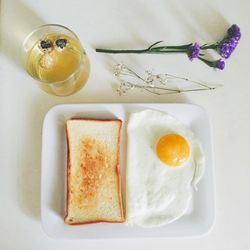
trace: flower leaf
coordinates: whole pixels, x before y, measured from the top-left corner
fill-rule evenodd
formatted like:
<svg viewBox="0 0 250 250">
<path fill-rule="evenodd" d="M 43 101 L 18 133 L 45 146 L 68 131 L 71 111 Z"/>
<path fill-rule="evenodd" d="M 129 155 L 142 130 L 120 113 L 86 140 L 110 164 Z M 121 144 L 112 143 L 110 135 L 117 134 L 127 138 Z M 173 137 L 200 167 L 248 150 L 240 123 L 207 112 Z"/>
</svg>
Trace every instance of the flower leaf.
<svg viewBox="0 0 250 250">
<path fill-rule="evenodd" d="M 163 42 L 164 41 L 158 41 L 154 43 L 148 47 L 148 51 L 149 50 L 156 45 Z"/>
</svg>

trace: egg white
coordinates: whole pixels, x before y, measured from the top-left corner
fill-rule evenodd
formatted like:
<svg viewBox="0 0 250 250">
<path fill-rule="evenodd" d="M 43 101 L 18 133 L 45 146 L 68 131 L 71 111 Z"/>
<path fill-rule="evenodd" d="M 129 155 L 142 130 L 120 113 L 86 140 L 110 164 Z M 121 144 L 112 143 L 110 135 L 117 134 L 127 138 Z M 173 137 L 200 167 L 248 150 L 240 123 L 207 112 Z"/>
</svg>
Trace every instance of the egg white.
<svg viewBox="0 0 250 250">
<path fill-rule="evenodd" d="M 129 120 L 127 130 L 128 135 L 127 182 L 127 220 L 128 224 L 146 227 L 160 226 L 171 222 L 179 218 L 184 215 L 189 206 L 192 195 L 193 188 L 198 183 L 204 172 L 205 166 L 205 160 L 203 152 L 199 142 L 195 138 L 192 131 L 172 116 L 166 113 L 152 110 L 145 110 L 140 112 L 132 113 Z M 161 162 L 156 153 L 156 144 L 161 137 L 170 133 L 175 133 L 184 137 L 187 141 L 190 147 L 190 157 L 181 167 L 170 167 Z"/>
</svg>

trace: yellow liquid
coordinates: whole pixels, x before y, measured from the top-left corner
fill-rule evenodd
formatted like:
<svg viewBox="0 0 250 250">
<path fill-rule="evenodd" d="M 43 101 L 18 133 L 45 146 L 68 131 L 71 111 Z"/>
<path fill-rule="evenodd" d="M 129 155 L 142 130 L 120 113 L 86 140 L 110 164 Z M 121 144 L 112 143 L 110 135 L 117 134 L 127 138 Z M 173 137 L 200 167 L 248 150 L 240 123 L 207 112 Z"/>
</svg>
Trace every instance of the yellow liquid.
<svg viewBox="0 0 250 250">
<path fill-rule="evenodd" d="M 83 87 L 87 80 L 89 75 L 90 67 L 88 58 L 85 52 L 82 48 L 80 43 L 78 39 L 66 35 L 56 34 L 49 34 L 39 39 L 30 50 L 27 55 L 26 65 L 26 69 L 28 73 L 39 81 L 39 86 L 45 91 L 51 94 L 60 96 L 64 96 L 72 94 L 76 92 Z M 40 45 L 40 40 L 51 41 L 52 47 L 48 49 L 42 49 Z M 55 41 L 58 39 L 62 39 L 62 38 L 67 40 L 67 45 L 63 48 L 57 47 Z"/>
</svg>

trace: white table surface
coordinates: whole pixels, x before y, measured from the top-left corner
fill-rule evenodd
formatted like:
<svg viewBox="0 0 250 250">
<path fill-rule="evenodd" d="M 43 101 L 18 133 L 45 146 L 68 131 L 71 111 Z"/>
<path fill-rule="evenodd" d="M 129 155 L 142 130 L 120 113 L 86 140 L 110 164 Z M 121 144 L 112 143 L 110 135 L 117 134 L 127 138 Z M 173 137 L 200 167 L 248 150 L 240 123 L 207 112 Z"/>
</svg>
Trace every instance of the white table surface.
<svg viewBox="0 0 250 250">
<path fill-rule="evenodd" d="M 178 1 L 170 0 L 149 1 L 138 0 L 132 1 L 112 0 L 94 1 L 38 0 L 1 0 L 1 17 L 0 92 L 0 113 L 1 117 L 0 142 L 0 250 L 23 249 L 104 249 L 191 249 L 246 250 L 250 249 L 250 110 L 250 89 L 249 50 L 250 38 L 249 26 L 250 0 L 235 1 L 207 0 Z M 40 183 L 41 131 L 43 118 L 49 108 L 60 103 L 84 103 L 86 102 L 169 102 L 192 103 L 200 105 L 206 109 L 210 117 L 214 133 L 214 138 L 216 197 L 216 220 L 212 231 L 201 237 L 186 239 L 82 240 L 60 240 L 49 238 L 42 230 L 40 219 Z M 169 44 L 182 44 L 192 41 L 211 42 L 220 38 L 232 23 L 240 25 L 243 35 L 237 50 L 227 62 L 224 72 L 215 71 L 198 61 L 191 62 L 183 55 L 169 55 L 165 56 L 149 55 L 111 56 L 91 53 L 92 74 L 86 87 L 78 93 L 69 97 L 54 97 L 42 92 L 34 83 L 20 65 L 20 51 L 21 41 L 30 30 L 43 23 L 57 23 L 67 26 L 75 31 L 83 42 L 87 42 L 90 46 L 131 47 L 143 47 L 159 40 L 164 40 Z M 153 68 L 160 72 L 167 72 L 201 80 L 223 83 L 224 87 L 215 91 L 156 97 L 144 92 L 134 92 L 120 98 L 112 88 L 115 83 L 109 68 L 115 60 L 124 62 L 130 65 L 147 68 Z"/>
</svg>

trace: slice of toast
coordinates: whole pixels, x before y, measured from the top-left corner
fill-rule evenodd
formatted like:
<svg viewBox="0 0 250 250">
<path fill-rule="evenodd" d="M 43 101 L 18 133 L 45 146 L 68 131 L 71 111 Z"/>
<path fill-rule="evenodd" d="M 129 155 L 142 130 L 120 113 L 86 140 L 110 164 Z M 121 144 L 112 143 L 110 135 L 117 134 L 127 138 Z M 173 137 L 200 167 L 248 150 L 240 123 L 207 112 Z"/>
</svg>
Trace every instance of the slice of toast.
<svg viewBox="0 0 250 250">
<path fill-rule="evenodd" d="M 67 187 L 67 194 L 66 215 L 64 219 L 65 223 L 70 225 L 79 224 L 103 222 L 124 222 L 124 216 L 121 195 L 121 187 L 119 170 L 120 132 L 122 121 L 118 120 L 101 120 L 79 119 L 71 119 L 67 120 L 66 127 L 68 147 Z"/>
</svg>

